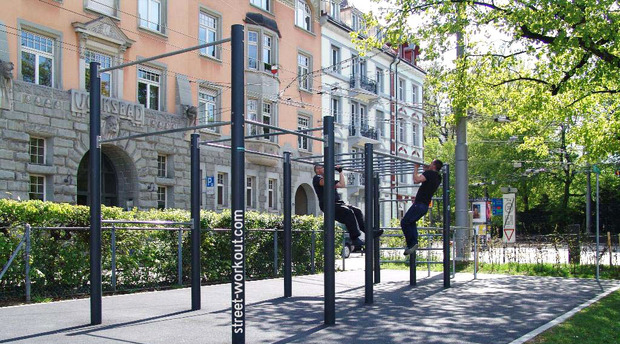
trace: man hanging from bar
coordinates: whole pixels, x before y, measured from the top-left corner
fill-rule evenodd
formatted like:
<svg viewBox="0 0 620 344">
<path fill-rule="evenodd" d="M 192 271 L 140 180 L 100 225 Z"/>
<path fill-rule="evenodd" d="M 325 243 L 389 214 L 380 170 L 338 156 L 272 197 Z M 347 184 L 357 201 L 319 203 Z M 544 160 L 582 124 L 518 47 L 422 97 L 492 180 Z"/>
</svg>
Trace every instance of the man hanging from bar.
<svg viewBox="0 0 620 344">
<path fill-rule="evenodd" d="M 422 183 L 418 190 L 413 204 L 409 209 L 401 221 L 401 227 L 406 240 L 407 247 L 404 252 L 404 255 L 414 254 L 418 247 L 418 238 L 417 221 L 424 216 L 427 212 L 433 196 L 441 182 L 441 177 L 438 172 L 442 169 L 443 163 L 436 158 L 429 166 L 425 166 L 422 176 L 418 174 L 419 165 L 414 165 L 414 173 L 413 177 L 414 183 Z"/>
<path fill-rule="evenodd" d="M 336 221 L 345 225 L 351 240 L 354 247 L 352 251 L 358 250 L 365 245 L 365 241 L 360 239 L 361 233 L 365 233 L 365 225 L 364 216 L 361 209 L 345 202 L 341 200 L 340 196 L 336 189 L 346 187 L 345 178 L 342 167 L 338 165 L 334 167 L 339 174 L 339 180 L 335 183 L 335 187 L 334 191 L 335 195 L 335 217 Z M 315 165 L 314 168 L 315 175 L 313 179 L 313 186 L 319 201 L 319 208 L 324 211 L 323 197 L 324 179 L 324 165 Z M 377 237 L 383 234 L 383 230 L 373 232 L 375 237 Z"/>
</svg>

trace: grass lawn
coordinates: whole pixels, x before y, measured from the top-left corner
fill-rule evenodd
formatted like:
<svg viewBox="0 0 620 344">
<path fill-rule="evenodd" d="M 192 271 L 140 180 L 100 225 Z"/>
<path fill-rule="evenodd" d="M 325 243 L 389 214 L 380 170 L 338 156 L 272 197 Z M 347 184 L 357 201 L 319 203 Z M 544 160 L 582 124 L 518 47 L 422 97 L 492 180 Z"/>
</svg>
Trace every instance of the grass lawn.
<svg viewBox="0 0 620 344">
<path fill-rule="evenodd" d="M 566 321 L 550 329 L 527 342 L 529 344 L 585 344 L 589 343 L 604 344 L 615 344 L 620 343 L 620 289 L 600 300 L 596 303 L 574 315 Z"/>
</svg>

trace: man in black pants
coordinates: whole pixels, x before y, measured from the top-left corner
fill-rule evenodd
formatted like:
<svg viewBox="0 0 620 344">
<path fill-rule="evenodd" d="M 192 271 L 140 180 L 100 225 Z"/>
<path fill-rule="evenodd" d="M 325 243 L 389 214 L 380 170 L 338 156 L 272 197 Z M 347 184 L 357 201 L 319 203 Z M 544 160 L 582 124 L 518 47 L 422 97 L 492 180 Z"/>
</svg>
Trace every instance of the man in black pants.
<svg viewBox="0 0 620 344">
<path fill-rule="evenodd" d="M 413 254 L 418 248 L 418 232 L 416 222 L 426 214 L 434 194 L 441 182 L 441 177 L 438 172 L 442 169 L 443 164 L 440 160 L 436 159 L 426 168 L 422 175 L 418 175 L 418 165 L 414 165 L 414 183 L 422 183 L 417 192 L 414 203 L 409 209 L 401 221 L 401 227 L 405 237 L 407 246 L 404 252 L 405 255 Z"/>
<path fill-rule="evenodd" d="M 338 188 L 344 188 L 346 185 L 343 170 L 339 165 L 334 168 L 339 172 L 339 180 L 336 182 L 334 191 L 335 195 L 335 220 L 345 225 L 349 234 L 355 249 L 365 245 L 365 242 L 359 238 L 362 232 L 365 232 L 365 226 L 364 215 L 360 209 L 352 205 L 344 203 L 340 198 L 340 196 L 336 190 Z M 313 186 L 319 201 L 319 206 L 322 211 L 324 211 L 323 197 L 324 181 L 324 167 L 321 165 L 315 165 L 314 168 L 315 175 L 313 179 Z M 380 235 L 379 233 L 375 233 L 375 237 Z"/>
</svg>

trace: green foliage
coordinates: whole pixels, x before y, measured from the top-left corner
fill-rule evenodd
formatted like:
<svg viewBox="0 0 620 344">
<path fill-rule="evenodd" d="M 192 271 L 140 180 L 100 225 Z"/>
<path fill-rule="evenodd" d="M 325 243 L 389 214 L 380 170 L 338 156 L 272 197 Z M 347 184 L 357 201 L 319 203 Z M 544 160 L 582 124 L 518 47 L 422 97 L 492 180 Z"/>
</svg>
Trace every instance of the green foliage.
<svg viewBox="0 0 620 344">
<path fill-rule="evenodd" d="M 2 199 L 0 203 L 0 261 L 3 266 L 23 237 L 26 223 L 32 225 L 30 262 L 31 268 L 32 292 L 37 298 L 64 297 L 88 292 L 89 274 L 89 207 L 38 201 L 18 201 Z M 140 224 L 114 224 L 116 248 L 116 269 L 117 291 L 130 290 L 148 287 L 169 287 L 177 283 L 178 230 L 165 230 L 160 226 Z M 274 277 L 274 229 L 278 230 L 277 234 L 278 256 L 277 277 L 283 274 L 283 216 L 246 211 L 246 275 L 248 279 Z M 231 253 L 230 231 L 231 219 L 230 211 L 221 212 L 201 211 L 201 283 L 220 283 L 229 281 Z M 311 272 L 312 241 L 315 249 L 314 256 L 316 271 L 321 271 L 323 267 L 323 251 L 322 218 L 311 216 L 294 216 L 292 240 L 293 274 L 307 274 Z M 162 220 L 178 222 L 190 222 L 190 215 L 188 211 L 174 209 L 141 211 L 136 209 L 125 211 L 119 208 L 103 206 L 102 211 L 103 220 Z M 23 297 L 24 283 L 24 261 L 20 253 L 0 282 L 0 302 Z M 103 291 L 112 291 L 111 278 L 111 260 L 112 224 L 103 223 L 102 238 Z M 189 229 L 182 231 L 183 283 L 189 284 L 191 258 L 191 238 Z M 39 227 L 61 227 L 73 227 L 69 229 L 44 229 Z M 338 243 L 337 253 L 342 247 Z"/>
</svg>

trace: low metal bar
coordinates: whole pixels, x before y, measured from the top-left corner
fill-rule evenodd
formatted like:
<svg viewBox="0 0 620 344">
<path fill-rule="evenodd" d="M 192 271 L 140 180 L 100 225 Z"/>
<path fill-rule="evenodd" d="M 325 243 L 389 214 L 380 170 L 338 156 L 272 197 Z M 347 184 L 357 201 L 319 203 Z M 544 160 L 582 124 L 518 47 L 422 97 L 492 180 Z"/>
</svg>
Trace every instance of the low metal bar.
<svg viewBox="0 0 620 344">
<path fill-rule="evenodd" d="M 158 224 L 175 225 L 181 225 L 188 226 L 192 225 L 192 222 L 181 222 L 153 220 L 134 221 L 130 220 L 102 220 L 102 223 L 119 224 L 153 224 L 160 225 Z M 61 227 L 47 227 L 50 228 L 57 229 Z M 70 229 L 73 227 L 65 227 Z M 40 228 L 44 228 L 46 227 L 42 227 Z M 87 228 L 89 227 L 85 227 L 83 228 Z"/>
<path fill-rule="evenodd" d="M 249 125 L 254 125 L 262 127 L 264 127 L 290 134 L 322 142 L 326 142 L 326 140 L 321 138 L 316 137 L 311 135 L 304 134 L 298 131 L 290 130 L 267 124 L 260 122 L 248 120 L 245 120 L 245 123 Z"/>
<path fill-rule="evenodd" d="M 183 256 L 182 252 L 183 238 L 183 229 L 179 229 L 178 232 L 178 262 L 177 266 L 178 274 L 178 285 L 182 287 L 182 264 Z"/>
<path fill-rule="evenodd" d="M 111 231 L 111 248 L 110 246 L 111 252 L 111 280 L 112 290 L 116 292 L 116 236 L 115 225 L 113 225 Z"/>
<path fill-rule="evenodd" d="M 8 261 L 5 265 L 2 271 L 1 273 L 0 271 L 0 280 L 6 272 L 16 256 L 21 249 L 24 244 L 25 244 L 26 238 L 25 233 L 24 235 L 20 241 L 20 242 L 15 250 L 11 256 Z"/>
<path fill-rule="evenodd" d="M 27 303 L 31 301 L 31 288 L 30 267 L 30 263 L 31 241 L 31 228 L 30 224 L 26 224 L 25 233 L 26 244 L 25 249 L 25 279 L 26 299 Z"/>
<path fill-rule="evenodd" d="M 150 136 L 167 134 L 171 133 L 187 131 L 191 130 L 195 130 L 220 126 L 232 124 L 228 121 L 226 122 L 218 122 L 189 127 L 178 128 L 166 130 L 131 135 L 120 137 L 107 139 L 103 139 L 99 140 L 99 144 L 105 143 L 131 139 L 145 137 Z"/>
<path fill-rule="evenodd" d="M 195 50 L 197 50 L 211 46 L 218 45 L 231 41 L 231 38 L 226 38 L 219 40 L 202 44 L 195 46 L 178 50 L 171 52 L 158 55 L 146 58 L 141 59 L 134 61 L 121 64 L 107 68 L 100 69 L 98 73 L 102 73 L 131 66 L 159 59 L 176 55 Z"/>
</svg>

